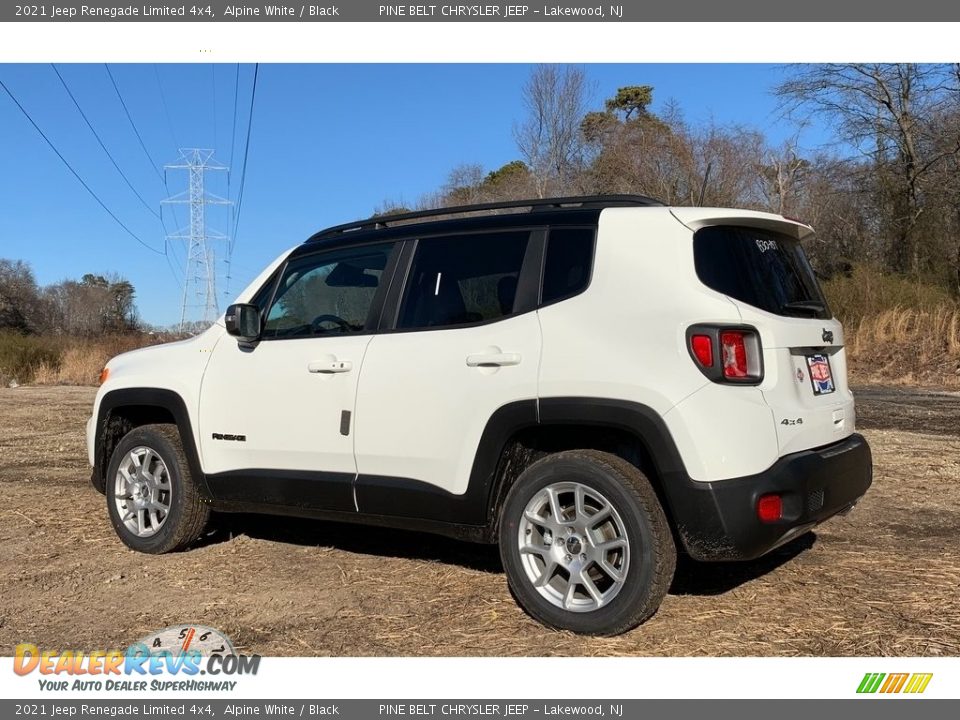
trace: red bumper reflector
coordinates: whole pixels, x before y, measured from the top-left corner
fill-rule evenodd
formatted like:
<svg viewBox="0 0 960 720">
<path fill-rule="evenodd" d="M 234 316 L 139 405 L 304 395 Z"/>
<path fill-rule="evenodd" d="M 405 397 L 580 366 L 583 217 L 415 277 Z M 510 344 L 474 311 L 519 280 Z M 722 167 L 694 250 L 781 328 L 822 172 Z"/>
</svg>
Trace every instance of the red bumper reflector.
<svg viewBox="0 0 960 720">
<path fill-rule="evenodd" d="M 757 516 L 762 522 L 769 523 L 779 521 L 782 517 L 782 500 L 780 496 L 776 494 L 768 494 L 760 497 L 757 503 Z"/>
<path fill-rule="evenodd" d="M 690 339 L 692 352 L 700 365 L 706 368 L 713 366 L 713 350 L 711 337 L 707 335 L 692 335 Z"/>
</svg>

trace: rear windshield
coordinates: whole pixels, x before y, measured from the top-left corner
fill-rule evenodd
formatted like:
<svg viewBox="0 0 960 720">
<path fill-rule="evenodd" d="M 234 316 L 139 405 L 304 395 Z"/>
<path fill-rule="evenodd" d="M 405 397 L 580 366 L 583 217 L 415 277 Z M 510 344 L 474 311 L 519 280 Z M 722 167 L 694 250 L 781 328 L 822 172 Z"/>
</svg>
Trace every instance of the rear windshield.
<svg viewBox="0 0 960 720">
<path fill-rule="evenodd" d="M 784 234 L 752 228 L 728 226 L 713 226 L 698 230 L 694 236 L 694 256 L 697 275 L 705 285 L 734 299 L 778 315 L 827 319 L 831 315 L 808 261 L 798 241 Z"/>
</svg>

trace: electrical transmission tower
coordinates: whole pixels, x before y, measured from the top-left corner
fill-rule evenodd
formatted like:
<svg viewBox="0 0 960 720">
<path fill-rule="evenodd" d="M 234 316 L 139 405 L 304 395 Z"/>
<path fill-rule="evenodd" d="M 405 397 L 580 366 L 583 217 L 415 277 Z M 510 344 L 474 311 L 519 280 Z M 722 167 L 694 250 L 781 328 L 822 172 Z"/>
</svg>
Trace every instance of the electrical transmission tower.
<svg viewBox="0 0 960 720">
<path fill-rule="evenodd" d="M 216 243 L 221 243 L 228 249 L 227 235 L 206 228 L 206 205 L 228 205 L 232 203 L 205 190 L 205 172 L 210 171 L 228 171 L 228 167 L 219 164 L 213 157 L 214 150 L 189 148 L 180 150 L 180 159 L 179 163 L 164 165 L 166 170 L 187 170 L 189 175 L 188 190 L 163 201 L 170 204 L 185 204 L 189 206 L 189 228 L 167 236 L 170 241 L 185 240 L 187 247 L 180 321 L 180 331 L 187 320 L 200 320 L 206 323 L 213 323 L 219 314 L 219 305 L 217 299 Z"/>
</svg>

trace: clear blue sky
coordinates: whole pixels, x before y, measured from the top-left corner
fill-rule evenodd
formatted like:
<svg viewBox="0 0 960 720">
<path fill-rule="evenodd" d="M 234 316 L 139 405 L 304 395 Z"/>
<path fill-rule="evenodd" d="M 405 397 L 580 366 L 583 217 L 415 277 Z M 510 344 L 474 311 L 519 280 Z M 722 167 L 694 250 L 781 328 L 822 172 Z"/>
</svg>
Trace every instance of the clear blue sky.
<svg viewBox="0 0 960 720">
<path fill-rule="evenodd" d="M 240 290 L 271 258 L 325 226 L 367 216 L 385 201 L 410 203 L 441 185 L 454 165 L 477 162 L 489 170 L 519 157 L 510 130 L 523 116 L 521 89 L 532 68 L 527 65 L 262 65 L 259 71 L 243 203 L 233 259 L 232 294 Z M 0 91 L 0 132 L 4 170 L 0 175 L 0 257 L 29 261 L 40 285 L 88 273 L 118 273 L 135 284 L 140 314 L 147 323 L 167 326 L 179 318 L 180 289 L 165 258 L 141 247 L 92 199 L 6 95 Z M 114 65 L 110 67 L 151 158 L 160 166 L 177 160 L 177 147 L 212 147 L 221 163 L 230 164 L 236 65 Z M 654 112 L 672 98 L 690 121 L 746 124 L 762 130 L 775 143 L 794 135 L 796 127 L 778 118 L 770 89 L 783 78 L 783 69 L 768 64 L 584 65 L 596 88 L 595 107 L 623 85 L 648 84 L 655 87 Z M 117 174 L 49 65 L 0 65 L 0 77 L 103 202 L 140 238 L 162 250 L 164 230 Z M 154 210 L 167 193 L 132 130 L 103 65 L 58 65 L 78 102 L 127 177 Z M 254 66 L 240 66 L 236 136 L 229 193 L 234 200 L 239 186 Z M 213 209 L 207 221 L 211 228 L 228 231 L 228 213 Z M 174 193 L 186 188 L 185 172 L 168 172 L 169 187 Z M 185 208 L 179 208 L 176 222 L 168 207 L 162 212 L 169 228 L 186 225 Z M 822 128 L 811 128 L 801 137 L 806 146 L 826 140 Z M 227 196 L 225 177 L 211 177 L 211 190 Z M 182 263 L 185 251 L 181 245 L 170 258 Z"/>
</svg>

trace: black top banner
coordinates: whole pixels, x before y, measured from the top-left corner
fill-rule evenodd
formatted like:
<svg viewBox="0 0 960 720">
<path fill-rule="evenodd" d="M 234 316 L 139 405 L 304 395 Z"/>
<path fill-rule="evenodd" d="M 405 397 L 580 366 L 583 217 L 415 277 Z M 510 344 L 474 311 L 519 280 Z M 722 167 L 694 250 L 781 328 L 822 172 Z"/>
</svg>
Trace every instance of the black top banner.
<svg viewBox="0 0 960 720">
<path fill-rule="evenodd" d="M 194 4 L 151 2 L 78 2 L 70 0 L 27 4 L 1 4 L 0 21 L 10 22 L 312 22 L 639 22 L 706 21 L 710 22 L 789 21 L 851 22 L 851 33 L 865 32 L 858 25 L 864 21 L 960 21 L 960 4 L 928 0 L 916 0 L 908 4 L 880 0 L 870 3 L 828 0 L 809 0 L 804 3 L 775 3 L 768 0 L 730 0 L 720 3 L 710 0 L 691 0 L 685 3 L 639 2 L 616 4 L 586 0 L 560 0 L 553 2 L 498 2 L 419 4 L 388 2 L 381 0 L 347 0 L 340 2 L 299 3 L 201 2 Z M 778 42 L 778 38 L 760 38 L 760 42 Z M 792 42 L 815 42 L 815 38 L 797 39 Z"/>
</svg>

